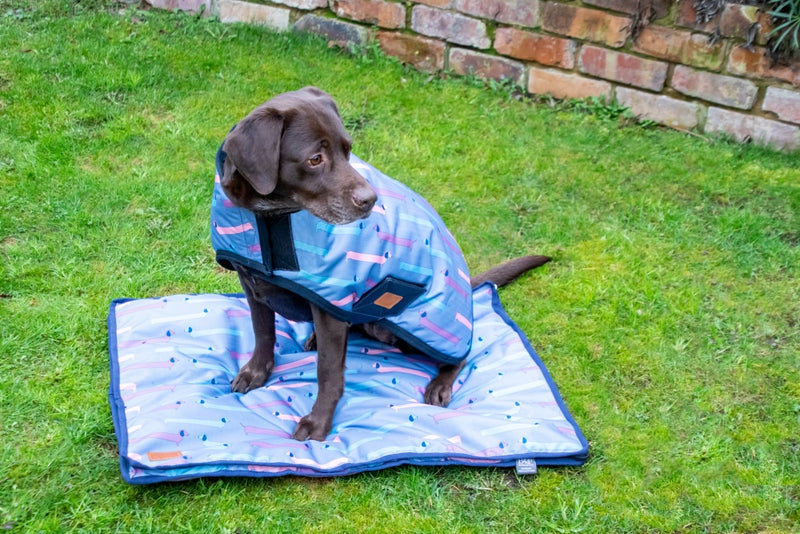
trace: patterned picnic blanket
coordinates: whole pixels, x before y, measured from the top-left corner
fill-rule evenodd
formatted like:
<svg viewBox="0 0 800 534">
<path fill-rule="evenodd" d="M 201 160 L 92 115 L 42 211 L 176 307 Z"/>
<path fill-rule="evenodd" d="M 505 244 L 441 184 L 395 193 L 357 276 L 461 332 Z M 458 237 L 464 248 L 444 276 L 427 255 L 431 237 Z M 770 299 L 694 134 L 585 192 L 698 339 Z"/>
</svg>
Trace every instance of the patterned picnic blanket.
<svg viewBox="0 0 800 534">
<path fill-rule="evenodd" d="M 339 476 L 404 464 L 433 465 L 513 466 L 518 464 L 575 465 L 585 462 L 589 445 L 565 406 L 550 375 L 524 335 L 503 310 L 494 285 L 485 284 L 474 290 L 474 338 L 467 364 L 456 382 L 451 403 L 445 408 L 423 404 L 423 390 L 437 369 L 431 359 L 407 354 L 368 338 L 352 335 L 348 346 L 345 393 L 335 413 L 333 430 L 326 441 L 297 442 L 289 437 L 299 419 L 310 411 L 317 393 L 315 353 L 302 351 L 312 325 L 277 318 L 276 366 L 267 386 L 245 394 L 231 393 L 230 382 L 253 351 L 254 341 L 247 302 L 242 295 L 177 295 L 148 299 L 112 301 L 108 320 L 111 375 L 109 395 L 119 448 L 122 475 L 129 483 L 138 484 L 212 476 Z"/>
</svg>

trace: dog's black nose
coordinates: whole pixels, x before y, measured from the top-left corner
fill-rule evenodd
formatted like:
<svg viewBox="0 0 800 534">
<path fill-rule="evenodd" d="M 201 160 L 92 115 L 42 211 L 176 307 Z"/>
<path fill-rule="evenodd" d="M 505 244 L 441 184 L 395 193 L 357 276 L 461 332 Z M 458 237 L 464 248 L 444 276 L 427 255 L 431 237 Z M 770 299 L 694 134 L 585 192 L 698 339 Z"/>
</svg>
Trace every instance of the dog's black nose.
<svg viewBox="0 0 800 534">
<path fill-rule="evenodd" d="M 357 208 L 364 212 L 369 212 L 372 208 L 377 200 L 377 196 L 370 186 L 365 188 L 360 188 L 355 191 L 352 196 L 352 202 Z"/>
</svg>

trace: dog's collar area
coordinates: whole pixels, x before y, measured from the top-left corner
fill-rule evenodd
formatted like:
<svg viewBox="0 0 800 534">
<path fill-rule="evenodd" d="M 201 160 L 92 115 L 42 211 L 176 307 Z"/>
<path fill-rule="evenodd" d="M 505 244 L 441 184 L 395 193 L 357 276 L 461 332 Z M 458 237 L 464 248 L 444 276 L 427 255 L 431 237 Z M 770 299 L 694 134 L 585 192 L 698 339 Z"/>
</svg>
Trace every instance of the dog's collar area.
<svg viewBox="0 0 800 534">
<path fill-rule="evenodd" d="M 259 199 L 254 202 L 253 211 L 259 215 L 268 218 L 280 217 L 301 211 L 303 208 L 288 197 L 278 194 L 271 194 L 267 196 Z"/>
<path fill-rule="evenodd" d="M 268 217 L 258 214 L 256 218 L 263 262 L 269 275 L 275 270 L 296 272 L 300 269 L 293 238 L 290 213 L 280 215 L 272 214 Z"/>
</svg>

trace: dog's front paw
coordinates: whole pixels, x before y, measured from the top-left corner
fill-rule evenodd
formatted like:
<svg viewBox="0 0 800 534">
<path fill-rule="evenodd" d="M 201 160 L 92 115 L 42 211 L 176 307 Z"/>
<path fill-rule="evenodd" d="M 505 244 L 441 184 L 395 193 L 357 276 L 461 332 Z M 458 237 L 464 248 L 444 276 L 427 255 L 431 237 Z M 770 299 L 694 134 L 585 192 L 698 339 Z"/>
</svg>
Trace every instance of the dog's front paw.
<svg viewBox="0 0 800 534">
<path fill-rule="evenodd" d="M 424 396 L 425 403 L 430 405 L 444 407 L 448 406 L 451 400 L 452 388 L 452 381 L 442 380 L 440 376 L 437 376 L 430 382 L 426 388 Z"/>
<path fill-rule="evenodd" d="M 271 373 L 271 368 L 266 368 L 262 365 L 252 365 L 252 360 L 242 368 L 231 383 L 231 391 L 239 393 L 246 393 L 250 391 L 261 387 L 265 385 Z"/>
<path fill-rule="evenodd" d="M 299 421 L 293 434 L 292 438 L 299 441 L 305 441 L 309 439 L 320 441 L 325 441 L 332 427 L 332 418 L 322 417 L 316 416 L 313 412 L 305 416 Z"/>
</svg>

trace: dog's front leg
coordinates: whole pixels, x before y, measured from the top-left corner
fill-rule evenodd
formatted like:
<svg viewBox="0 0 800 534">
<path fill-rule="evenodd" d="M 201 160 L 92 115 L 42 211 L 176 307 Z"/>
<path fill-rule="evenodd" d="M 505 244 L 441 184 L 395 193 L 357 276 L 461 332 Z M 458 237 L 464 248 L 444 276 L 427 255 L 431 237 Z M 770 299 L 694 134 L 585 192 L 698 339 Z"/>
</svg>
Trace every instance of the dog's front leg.
<svg viewBox="0 0 800 534">
<path fill-rule="evenodd" d="M 251 359 L 243 366 L 230 385 L 233 392 L 244 393 L 263 386 L 267 381 L 274 366 L 275 326 L 275 312 L 263 302 L 254 295 L 254 290 L 240 273 L 242 284 L 251 312 L 251 316 L 255 337 L 255 345 Z"/>
<path fill-rule="evenodd" d="M 316 306 L 311 305 L 317 343 L 317 363 L 318 395 L 311 412 L 300 420 L 292 436 L 296 440 L 303 441 L 310 439 L 324 442 L 332 427 L 332 421 L 335 410 L 344 390 L 344 375 L 347 339 L 349 327 L 347 323 L 337 320 Z"/>
<path fill-rule="evenodd" d="M 425 403 L 435 406 L 446 407 L 450 403 L 453 385 L 455 381 L 465 364 L 465 360 L 457 364 L 444 364 L 440 365 L 438 374 L 427 386 L 424 396 Z"/>
</svg>

